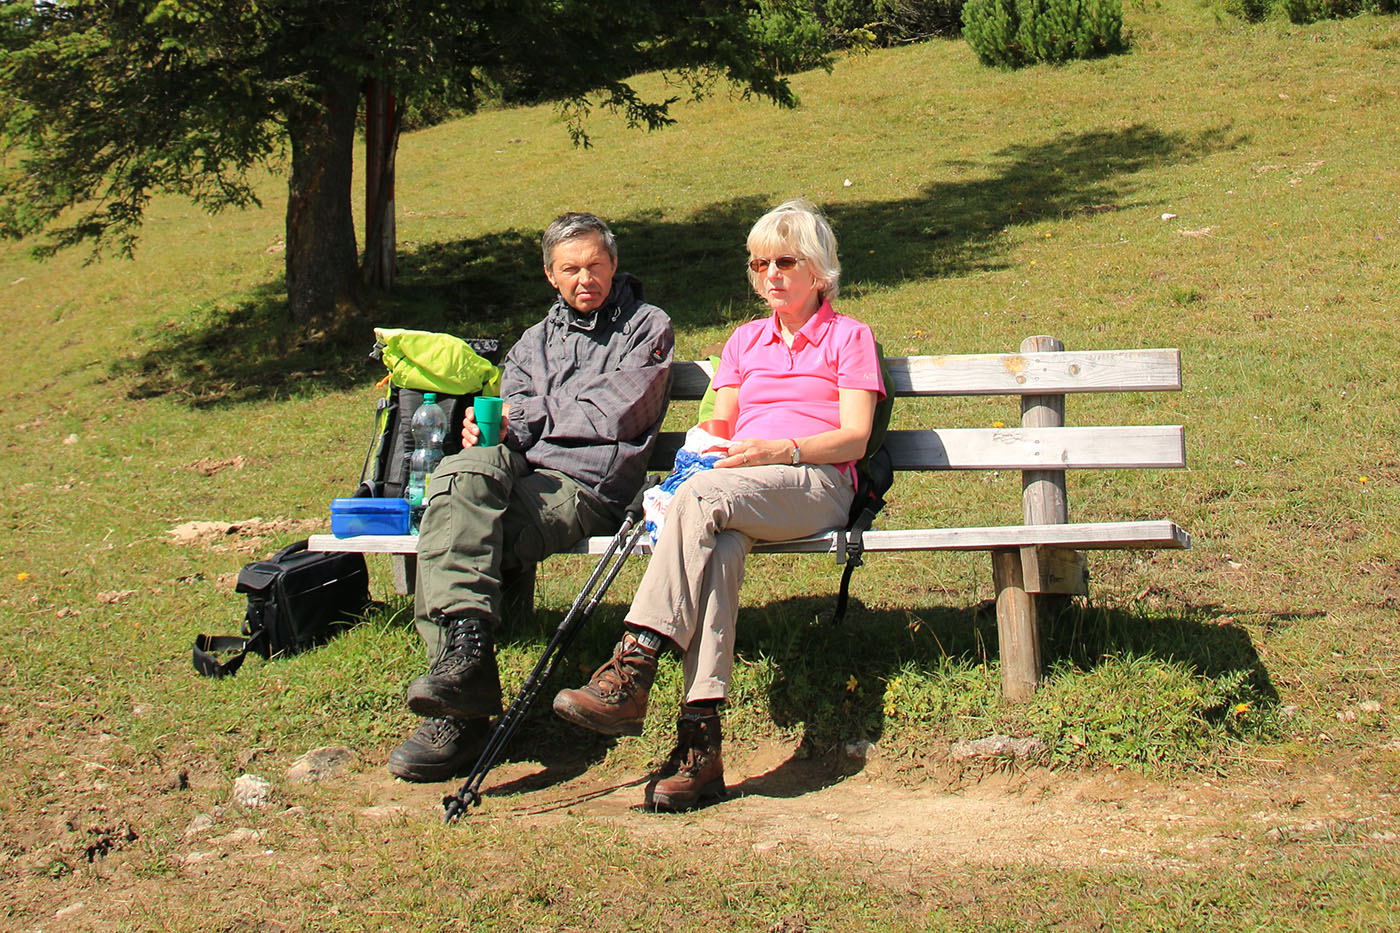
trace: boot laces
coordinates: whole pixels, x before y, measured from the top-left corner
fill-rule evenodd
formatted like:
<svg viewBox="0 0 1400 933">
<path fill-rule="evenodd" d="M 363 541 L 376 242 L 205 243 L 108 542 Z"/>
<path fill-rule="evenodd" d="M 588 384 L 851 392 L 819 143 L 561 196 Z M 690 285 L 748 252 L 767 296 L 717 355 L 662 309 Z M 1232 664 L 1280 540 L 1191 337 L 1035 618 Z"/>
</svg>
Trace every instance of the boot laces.
<svg viewBox="0 0 1400 933">
<path fill-rule="evenodd" d="M 594 673 L 593 682 L 600 695 L 610 695 L 616 693 L 628 694 L 636 679 L 636 674 L 631 665 L 632 662 L 646 659 L 646 655 L 635 644 L 629 645 L 624 640 L 610 659 Z"/>
<path fill-rule="evenodd" d="M 688 717 L 682 717 L 678 724 L 678 736 L 677 743 L 668 757 L 668 764 L 678 773 L 683 773 L 692 777 L 704 769 L 708 764 L 714 751 L 707 745 L 705 731 L 700 722 Z"/>
<path fill-rule="evenodd" d="M 453 621 L 448 631 L 444 654 L 463 650 L 470 658 L 481 658 L 485 651 L 485 635 L 481 622 L 475 619 L 458 619 Z"/>
<path fill-rule="evenodd" d="M 435 717 L 426 719 L 420 724 L 418 731 L 424 740 L 436 746 L 442 745 L 455 740 L 459 737 L 460 731 L 457 725 L 452 719 Z"/>
</svg>

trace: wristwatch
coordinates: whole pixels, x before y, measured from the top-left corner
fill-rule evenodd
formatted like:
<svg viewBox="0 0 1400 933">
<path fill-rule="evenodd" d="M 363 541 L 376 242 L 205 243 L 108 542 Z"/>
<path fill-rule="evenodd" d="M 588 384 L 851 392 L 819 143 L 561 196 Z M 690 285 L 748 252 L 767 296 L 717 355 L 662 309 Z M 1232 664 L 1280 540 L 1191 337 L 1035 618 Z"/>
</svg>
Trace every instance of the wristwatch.
<svg viewBox="0 0 1400 933">
<path fill-rule="evenodd" d="M 791 464 L 795 466 L 801 464 L 801 451 L 795 439 L 789 439 L 792 444 L 791 460 Z"/>
</svg>

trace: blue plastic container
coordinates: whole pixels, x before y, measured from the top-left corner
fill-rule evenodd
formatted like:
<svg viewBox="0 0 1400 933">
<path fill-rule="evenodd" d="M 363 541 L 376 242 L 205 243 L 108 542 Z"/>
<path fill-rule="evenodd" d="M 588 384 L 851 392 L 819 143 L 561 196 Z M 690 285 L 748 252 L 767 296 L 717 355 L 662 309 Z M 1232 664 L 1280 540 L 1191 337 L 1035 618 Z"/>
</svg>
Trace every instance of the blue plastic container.
<svg viewBox="0 0 1400 933">
<path fill-rule="evenodd" d="M 344 538 L 362 535 L 405 535 L 410 533 L 410 507 L 408 502 L 401 498 L 365 498 L 335 498 L 331 504 L 331 530 L 335 537 Z"/>
</svg>

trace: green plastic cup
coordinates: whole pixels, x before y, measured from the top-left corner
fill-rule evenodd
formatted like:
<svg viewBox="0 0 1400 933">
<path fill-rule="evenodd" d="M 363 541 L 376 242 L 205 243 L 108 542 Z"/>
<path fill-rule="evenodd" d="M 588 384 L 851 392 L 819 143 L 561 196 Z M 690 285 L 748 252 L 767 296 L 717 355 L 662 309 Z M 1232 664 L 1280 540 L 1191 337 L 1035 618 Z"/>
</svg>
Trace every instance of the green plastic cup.
<svg viewBox="0 0 1400 933">
<path fill-rule="evenodd" d="M 476 446 L 492 446 L 500 443 L 500 433 L 503 402 L 501 398 L 488 396 L 476 396 L 473 404 L 475 421 L 480 431 L 480 435 Z"/>
</svg>

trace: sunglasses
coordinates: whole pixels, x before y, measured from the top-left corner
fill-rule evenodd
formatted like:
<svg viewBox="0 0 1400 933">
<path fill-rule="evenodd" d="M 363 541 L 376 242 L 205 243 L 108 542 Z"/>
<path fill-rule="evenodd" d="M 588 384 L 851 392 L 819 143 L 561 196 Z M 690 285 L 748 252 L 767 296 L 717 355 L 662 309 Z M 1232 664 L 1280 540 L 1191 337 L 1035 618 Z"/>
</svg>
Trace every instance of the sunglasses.
<svg viewBox="0 0 1400 933">
<path fill-rule="evenodd" d="M 748 262 L 748 267 L 755 273 L 764 273 L 768 268 L 770 263 L 782 272 L 788 272 L 794 269 L 798 263 L 806 261 L 805 257 L 782 256 L 775 259 L 758 258 L 752 259 Z"/>
</svg>

